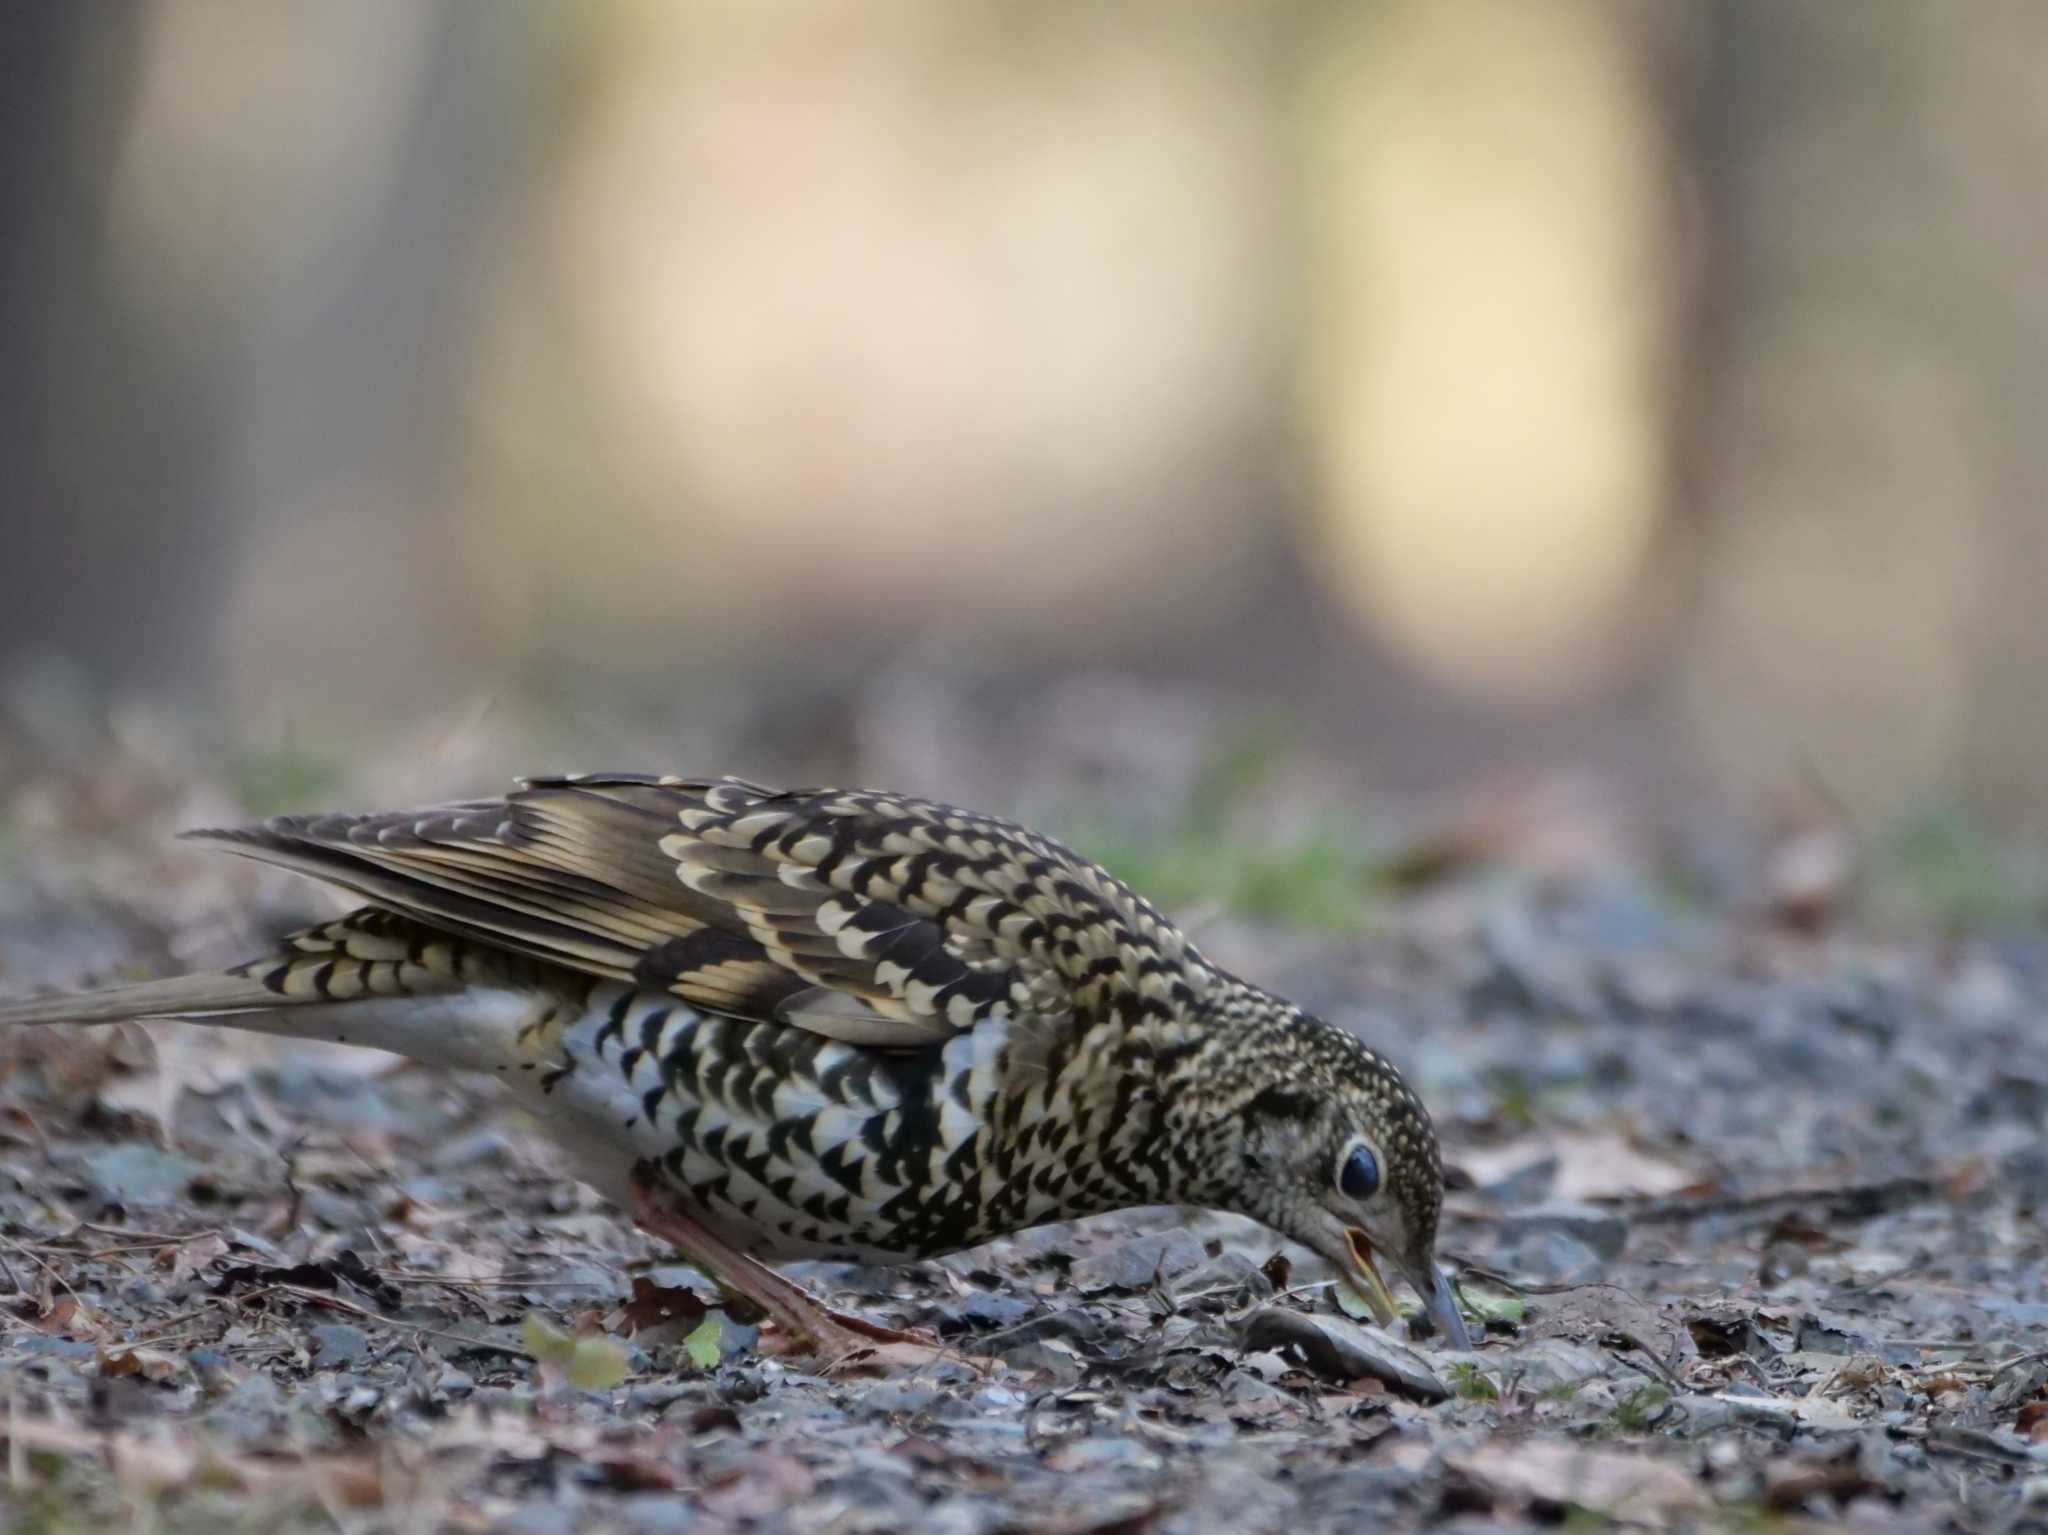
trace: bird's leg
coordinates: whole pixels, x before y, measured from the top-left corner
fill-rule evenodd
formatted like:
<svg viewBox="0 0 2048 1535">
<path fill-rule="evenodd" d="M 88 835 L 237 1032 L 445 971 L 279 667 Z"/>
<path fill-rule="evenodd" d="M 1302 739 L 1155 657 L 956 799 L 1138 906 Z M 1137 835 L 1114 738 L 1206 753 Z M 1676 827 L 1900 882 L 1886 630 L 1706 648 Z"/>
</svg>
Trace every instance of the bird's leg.
<svg viewBox="0 0 2048 1535">
<path fill-rule="evenodd" d="M 744 1300 L 774 1322 L 790 1352 L 819 1354 L 838 1358 L 875 1351 L 878 1344 L 938 1352 L 934 1340 L 919 1334 L 893 1329 L 829 1306 L 775 1270 L 734 1248 L 681 1206 L 675 1197 L 636 1177 L 633 1215 L 640 1228 L 669 1243 L 710 1277 L 728 1297 Z"/>
</svg>

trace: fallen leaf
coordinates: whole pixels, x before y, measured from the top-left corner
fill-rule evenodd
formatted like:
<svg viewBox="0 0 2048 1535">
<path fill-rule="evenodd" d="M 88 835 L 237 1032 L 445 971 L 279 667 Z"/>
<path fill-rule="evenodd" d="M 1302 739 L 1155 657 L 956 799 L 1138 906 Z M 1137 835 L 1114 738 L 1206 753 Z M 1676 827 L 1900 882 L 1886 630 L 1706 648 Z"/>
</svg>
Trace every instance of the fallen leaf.
<svg viewBox="0 0 2048 1535">
<path fill-rule="evenodd" d="M 397 1288 L 370 1269 L 354 1251 L 345 1249 L 323 1260 L 279 1267 L 251 1264 L 232 1265 L 222 1270 L 210 1293 L 224 1296 L 243 1286 L 287 1285 L 335 1293 L 343 1280 L 387 1308 L 396 1308 L 403 1299 Z"/>
<path fill-rule="evenodd" d="M 718 1317 L 707 1315 L 702 1322 L 683 1342 L 691 1361 L 701 1369 L 716 1368 L 721 1356 L 722 1328 Z"/>
<path fill-rule="evenodd" d="M 1550 1191 L 1553 1198 L 1567 1202 L 1626 1196 L 1663 1196 L 1695 1187 L 1701 1179 L 1695 1171 L 1636 1146 L 1628 1137 L 1611 1127 L 1581 1130 L 1545 1129 L 1522 1135 L 1502 1146 L 1461 1150 L 1459 1163 L 1480 1187 L 1497 1184 L 1535 1163 L 1554 1159 L 1556 1167 Z"/>
<path fill-rule="evenodd" d="M 1847 1250 L 1850 1245 L 1817 1225 L 1800 1212 L 1790 1211 L 1780 1217 L 1765 1234 L 1765 1245 L 1782 1242 L 1795 1245 L 1816 1253 L 1837 1253 Z"/>
<path fill-rule="evenodd" d="M 603 1476 L 603 1486 L 621 1492 L 671 1491 L 685 1485 L 676 1468 L 650 1456 L 627 1454 L 608 1454 L 597 1460 L 596 1464 Z"/>
<path fill-rule="evenodd" d="M 158 1255 L 157 1266 L 169 1268 L 171 1285 L 176 1286 L 202 1273 L 227 1254 L 230 1245 L 219 1233 L 208 1233 L 193 1239 L 167 1247 Z"/>
<path fill-rule="evenodd" d="M 668 1324 L 686 1323 L 694 1325 L 701 1322 L 708 1310 L 703 1300 L 691 1290 L 660 1286 L 644 1276 L 633 1278 L 631 1298 L 612 1315 L 611 1326 L 622 1329 L 628 1336 L 637 1336 Z"/>
<path fill-rule="evenodd" d="M 1688 1334 L 1700 1357 L 1710 1359 L 1725 1358 L 1739 1354 L 1757 1358 L 1766 1358 L 1780 1352 L 1760 1328 L 1755 1314 L 1736 1308 L 1727 1308 L 1713 1314 L 1701 1313 L 1690 1316 L 1686 1323 Z"/>
<path fill-rule="evenodd" d="M 60 1332 L 75 1338 L 94 1338 L 104 1334 L 106 1327 L 101 1317 L 83 1302 L 74 1296 L 66 1296 L 56 1301 L 38 1320 L 38 1325 L 46 1332 Z"/>
<path fill-rule="evenodd" d="M 632 1374 L 625 1349 L 615 1340 L 606 1336 L 586 1334 L 578 1337 L 573 1344 L 566 1372 L 570 1384 L 580 1390 L 589 1391 L 609 1390 L 622 1384 Z"/>
<path fill-rule="evenodd" d="M 1632 1347 L 1650 1355 L 1668 1369 L 1677 1370 L 1700 1353 L 1694 1335 L 1675 1317 L 1615 1284 L 1594 1284 L 1565 1289 L 1544 1296 L 1537 1316 L 1526 1334 L 1532 1340 L 1551 1337 Z"/>
<path fill-rule="evenodd" d="M 631 1373 L 625 1350 L 616 1340 L 599 1333 L 572 1334 L 556 1327 L 539 1313 L 529 1312 L 522 1321 L 522 1341 L 545 1375 L 565 1381 L 579 1391 L 606 1391 L 623 1383 Z"/>
<path fill-rule="evenodd" d="M 1519 1326 L 1527 1317 L 1527 1302 L 1519 1295 L 1495 1292 L 1475 1285 L 1460 1285 L 1459 1296 L 1465 1307 L 1483 1323 L 1496 1321 Z"/>
<path fill-rule="evenodd" d="M 1763 1469 L 1764 1502 L 1771 1508 L 1786 1511 L 1799 1509 L 1815 1498 L 1827 1498 L 1839 1505 L 1867 1492 L 1881 1491 L 1880 1487 L 1865 1475 L 1854 1455 L 1825 1460 L 1804 1457 L 1772 1462 Z"/>
<path fill-rule="evenodd" d="M 1286 1350 L 1298 1355 L 1311 1370 L 1329 1380 L 1353 1381 L 1368 1377 L 1384 1381 L 1420 1401 L 1445 1401 L 1452 1393 L 1425 1357 L 1374 1327 L 1358 1325 L 1340 1318 L 1297 1311 L 1271 1304 L 1251 1314 L 1244 1323 L 1243 1346 L 1248 1350 Z"/>
<path fill-rule="evenodd" d="M 98 1357 L 99 1373 L 102 1378 L 136 1375 L 151 1381 L 166 1380 L 183 1368 L 184 1361 L 176 1355 L 141 1345 L 113 1350 L 102 1349 Z"/>
</svg>

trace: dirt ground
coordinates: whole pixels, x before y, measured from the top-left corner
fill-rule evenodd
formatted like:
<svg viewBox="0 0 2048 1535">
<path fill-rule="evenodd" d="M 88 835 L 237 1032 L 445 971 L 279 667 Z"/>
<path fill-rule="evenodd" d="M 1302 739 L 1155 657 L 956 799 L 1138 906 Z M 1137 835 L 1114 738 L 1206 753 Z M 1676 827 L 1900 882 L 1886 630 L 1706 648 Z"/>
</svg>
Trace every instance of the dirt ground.
<svg viewBox="0 0 2048 1535">
<path fill-rule="evenodd" d="M 822 1373 L 762 1355 L 742 1321 L 703 1310 L 690 1276 L 562 1172 L 542 1130 L 488 1089 L 355 1052 L 287 1047 L 192 1027 L 36 1033 L 0 1041 L 0 1504 L 8 1528 L 606 1531 L 899 1531 L 1181 1535 L 1589 1527 L 2006 1530 L 2048 1526 L 2048 1039 L 2048 944 L 2038 924 L 1878 933 L 1862 924 L 1825 847 L 1755 862 L 1718 888 L 1684 890 L 1642 849 L 1560 863 L 1459 845 L 1385 865 L 1358 924 L 1194 912 L 1212 954 L 1351 1026 L 1404 1065 L 1437 1116 L 1454 1178 L 1442 1248 L 1487 1328 L 1475 1354 L 1398 1346 L 1348 1322 L 1318 1267 L 1251 1224 L 1175 1210 L 1046 1229 L 911 1270 L 803 1269 L 839 1301 L 954 1341 L 964 1358 L 907 1374 Z M 167 843 L 173 825 L 238 817 L 232 797 L 133 771 L 21 778 L 0 822 L 0 995 L 136 976 L 224 958 L 326 908 L 300 884 Z"/>
</svg>

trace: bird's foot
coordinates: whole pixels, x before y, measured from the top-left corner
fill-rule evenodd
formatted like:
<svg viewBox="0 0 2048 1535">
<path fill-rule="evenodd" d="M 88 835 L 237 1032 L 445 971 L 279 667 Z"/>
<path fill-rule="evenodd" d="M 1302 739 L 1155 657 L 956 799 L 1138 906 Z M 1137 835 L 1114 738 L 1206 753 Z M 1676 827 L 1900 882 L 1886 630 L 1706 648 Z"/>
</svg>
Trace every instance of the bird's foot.
<svg viewBox="0 0 2048 1535">
<path fill-rule="evenodd" d="M 792 1280 L 733 1247 L 692 1212 L 679 1208 L 673 1194 L 637 1183 L 634 1219 L 643 1230 L 669 1243 L 716 1282 L 722 1292 L 760 1315 L 772 1327 L 770 1349 L 784 1355 L 814 1357 L 825 1362 L 826 1372 L 923 1369 L 949 1358 L 986 1371 L 994 1362 L 966 1357 L 926 1334 L 895 1329 L 827 1305 Z"/>
</svg>

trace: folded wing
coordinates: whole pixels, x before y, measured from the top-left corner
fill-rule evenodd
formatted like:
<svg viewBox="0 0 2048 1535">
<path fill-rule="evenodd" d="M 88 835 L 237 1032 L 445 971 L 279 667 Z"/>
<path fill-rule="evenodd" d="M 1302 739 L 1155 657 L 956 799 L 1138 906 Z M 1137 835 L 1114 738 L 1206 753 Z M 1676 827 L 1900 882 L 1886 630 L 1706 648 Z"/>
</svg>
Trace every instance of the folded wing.
<svg viewBox="0 0 2048 1535">
<path fill-rule="evenodd" d="M 510 796 L 400 813 L 277 817 L 249 829 L 193 833 L 247 855 L 294 868 L 421 921 L 571 969 L 670 991 L 705 1011 L 780 1021 L 846 1042 L 893 1047 L 925 1046 L 992 1016 L 1051 1023 L 1187 1009 L 1210 970 L 1173 925 L 1116 879 L 1059 844 L 1011 823 L 920 800 L 863 791 L 775 791 L 741 781 L 613 776 L 534 778 Z"/>
</svg>

